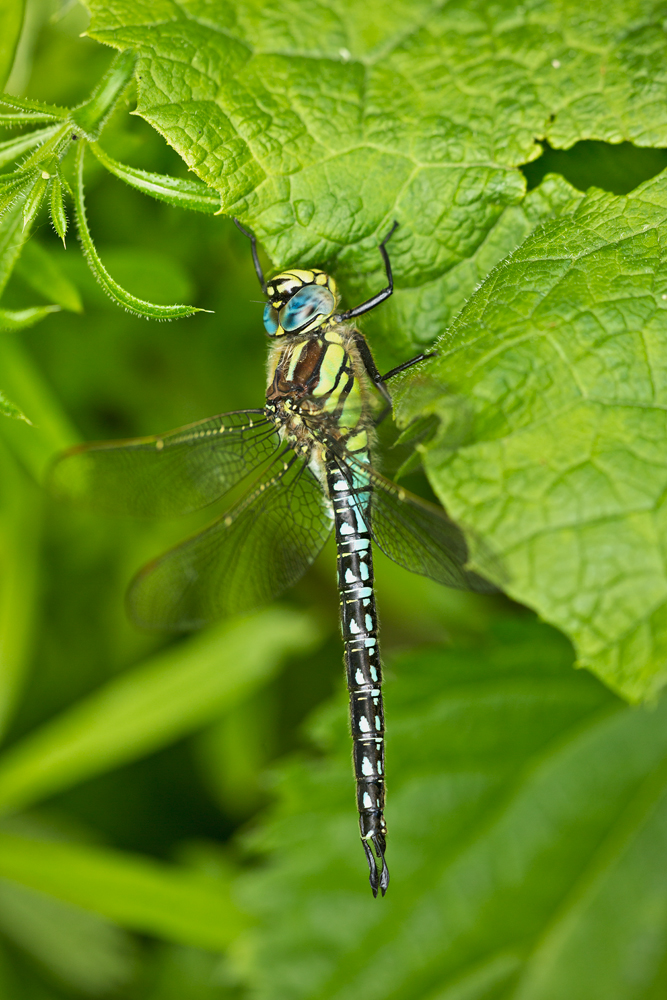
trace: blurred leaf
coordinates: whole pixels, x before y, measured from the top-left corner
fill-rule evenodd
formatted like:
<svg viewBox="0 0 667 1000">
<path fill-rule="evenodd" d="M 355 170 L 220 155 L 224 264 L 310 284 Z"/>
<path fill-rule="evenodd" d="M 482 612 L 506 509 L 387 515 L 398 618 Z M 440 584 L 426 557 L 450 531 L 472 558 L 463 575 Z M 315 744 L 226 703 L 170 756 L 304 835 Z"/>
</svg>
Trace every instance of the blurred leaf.
<svg viewBox="0 0 667 1000">
<path fill-rule="evenodd" d="M 37 617 L 35 607 L 40 576 L 39 553 L 41 534 L 41 507 L 40 498 L 34 484 L 30 482 L 0 438 L 0 733 L 4 733 L 24 681 L 34 640 L 34 631 Z"/>
<path fill-rule="evenodd" d="M 20 409 L 6 397 L 0 389 L 0 415 L 13 419 L 26 422 L 28 424 L 32 423 L 30 421 Z"/>
<path fill-rule="evenodd" d="M 26 886 L 101 915 L 124 926 L 184 944 L 211 950 L 223 950 L 249 922 L 233 901 L 229 886 L 220 879 L 210 878 L 147 858 L 120 852 L 61 842 L 52 842 L 0 832 L 0 875 Z"/>
<path fill-rule="evenodd" d="M 269 824 L 251 840 L 268 855 L 267 866 L 243 877 L 241 897 L 262 923 L 237 950 L 237 965 L 260 1000 L 340 997 L 376 1000 L 512 999 L 530 1000 L 639 1000 L 662 996 L 667 985 L 667 701 L 653 710 L 625 708 L 591 677 L 571 670 L 568 644 L 547 627 L 524 621 L 498 632 L 496 638 L 472 647 L 408 654 L 388 665 L 394 678 L 387 682 L 388 859 L 393 881 L 381 905 L 370 896 L 353 808 L 353 784 L 343 704 L 317 727 L 330 752 L 325 760 L 296 761 L 283 768 L 276 787 L 281 800 Z"/>
<path fill-rule="evenodd" d="M 55 135 L 60 126 L 53 125 L 18 136 L 4 141 L 0 143 L 0 166 L 7 164 L 29 150 L 39 146 L 47 139 Z"/>
<path fill-rule="evenodd" d="M 46 298 L 67 310 L 80 313 L 83 309 L 79 292 L 76 287 L 63 271 L 57 255 L 47 250 L 33 238 L 25 244 L 22 255 L 16 266 L 17 273 L 36 291 Z"/>
<path fill-rule="evenodd" d="M 77 437 L 58 401 L 40 373 L 35 363 L 14 337 L 0 336 L 0 378 L 8 393 L 34 426 L 3 422 L 0 426 L 0 432 L 18 459 L 37 481 L 41 483 L 46 467 L 55 453 L 76 442 Z"/>
<path fill-rule="evenodd" d="M 292 611 L 272 609 L 250 618 L 229 622 L 159 653 L 148 662 L 123 675 L 10 748 L 0 759 L 0 811 L 10 811 L 162 747 L 214 720 L 273 675 L 287 654 L 313 647 L 320 637 L 310 618 Z"/>
<path fill-rule="evenodd" d="M 0 309 L 0 331 L 8 331 L 15 332 L 27 328 L 31 326 L 51 313 L 59 311 L 59 306 L 48 306 L 32 307 L 21 310 L 12 310 Z"/>
<path fill-rule="evenodd" d="M 4 87 L 12 67 L 15 52 L 20 36 L 23 20 L 24 4 L 23 0 L 0 0 L 0 90 Z"/>
<path fill-rule="evenodd" d="M 438 347 L 440 356 L 431 369 L 455 393 L 465 393 L 470 411 L 470 429 L 464 441 L 443 439 L 426 454 L 425 465 L 437 493 L 454 518 L 475 531 L 505 568 L 508 592 L 567 633 L 576 645 L 578 660 L 629 700 L 652 696 L 667 682 L 667 576 L 663 556 L 667 543 L 663 498 L 667 480 L 667 401 L 667 285 L 659 247 L 667 234 L 667 172 L 623 199 L 597 191 L 573 199 L 558 216 L 535 231 L 482 284 Z"/>
<path fill-rule="evenodd" d="M 4 290 L 18 258 L 27 235 L 22 232 L 22 215 L 21 206 L 14 206 L 2 218 L 0 226 L 0 296 Z"/>
<path fill-rule="evenodd" d="M 388 348 L 410 350 L 432 317 L 413 311 L 398 343 L 393 308 L 399 308 L 401 290 L 433 281 L 476 252 L 505 207 L 521 200 L 525 182 L 516 167 L 541 155 L 536 138 L 547 137 L 553 146 L 568 146 L 584 137 L 667 146 L 667 105 L 662 101 L 667 50 L 658 0 L 634 0 L 609 7 L 550 2 L 453 3 L 436 8 L 426 0 L 316 6 L 304 13 L 303 4 L 290 2 L 267 6 L 262 0 L 214 5 L 165 6 L 150 0 L 90 0 L 92 38 L 138 54 L 138 112 L 165 137 L 203 181 L 219 191 L 226 214 L 239 216 L 255 230 L 277 265 L 336 260 L 357 294 L 366 294 L 382 280 L 377 244 L 395 217 L 402 224 L 391 245 L 398 296 L 380 315 Z M 438 310 L 442 293 L 431 298 Z"/>
<path fill-rule="evenodd" d="M 129 167 L 113 159 L 95 143 L 91 143 L 91 150 L 102 165 L 113 174 L 134 188 L 159 200 L 177 207 L 213 214 L 220 210 L 220 197 L 206 185 L 197 181 L 157 174 Z"/>
<path fill-rule="evenodd" d="M 45 965 L 59 978 L 84 993 L 97 994 L 117 989 L 126 983 L 132 971 L 132 956 L 129 940 L 121 930 L 96 915 L 5 879 L 0 879 L 0 928 L 7 937 Z"/>
<path fill-rule="evenodd" d="M 229 990 L 228 980 L 221 956 L 194 949 L 171 945 L 163 945 L 153 963 L 156 967 L 152 983 L 145 1000 L 226 1000 L 238 994 Z"/>
</svg>

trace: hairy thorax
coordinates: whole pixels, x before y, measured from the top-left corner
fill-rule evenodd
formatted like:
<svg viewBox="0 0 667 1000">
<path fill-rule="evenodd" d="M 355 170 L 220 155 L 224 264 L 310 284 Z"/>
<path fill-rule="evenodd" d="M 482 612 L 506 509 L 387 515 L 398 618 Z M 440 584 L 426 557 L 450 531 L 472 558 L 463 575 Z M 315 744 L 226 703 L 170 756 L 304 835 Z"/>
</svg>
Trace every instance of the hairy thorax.
<svg viewBox="0 0 667 1000">
<path fill-rule="evenodd" d="M 319 466 L 326 457 L 327 442 L 338 442 L 354 452 L 368 445 L 369 400 L 361 365 L 351 328 L 333 321 L 310 334 L 286 338 L 271 351 L 269 363 L 266 409 L 274 418 L 283 439 L 299 453 L 309 456 L 310 460 Z"/>
</svg>

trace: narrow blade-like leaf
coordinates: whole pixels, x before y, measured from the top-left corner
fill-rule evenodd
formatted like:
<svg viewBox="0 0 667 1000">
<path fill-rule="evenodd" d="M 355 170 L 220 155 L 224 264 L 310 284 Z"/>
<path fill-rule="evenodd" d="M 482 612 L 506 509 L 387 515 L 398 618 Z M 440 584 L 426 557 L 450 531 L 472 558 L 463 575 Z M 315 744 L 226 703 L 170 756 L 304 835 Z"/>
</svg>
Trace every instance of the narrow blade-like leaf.
<svg viewBox="0 0 667 1000">
<path fill-rule="evenodd" d="M 154 659 L 119 678 L 18 743 L 0 759 L 0 811 L 12 810 L 154 750 L 214 720 L 274 674 L 287 653 L 313 647 L 319 636 L 310 619 L 297 613 L 273 609 L 244 620 L 230 622 L 157 655 Z"/>
<path fill-rule="evenodd" d="M 50 203 L 50 215 L 53 227 L 57 234 L 63 242 L 63 246 L 66 246 L 66 235 L 68 227 L 68 221 L 65 209 L 63 184 L 59 169 L 52 179 Z"/>
<path fill-rule="evenodd" d="M 161 319 L 173 319 L 185 317 L 204 310 L 192 306 L 180 305 L 164 306 L 141 300 L 125 290 L 108 274 L 99 257 L 88 228 L 84 198 L 83 175 L 83 166 L 85 151 L 85 145 L 82 141 L 77 149 L 76 160 L 76 182 L 74 190 L 74 199 L 76 218 L 80 237 L 85 256 L 94 275 L 104 290 L 118 303 L 129 311 L 146 318 Z"/>
<path fill-rule="evenodd" d="M 19 420 L 31 424 L 31 422 L 21 410 L 5 396 L 1 389 L 0 392 L 0 415 L 16 420 Z"/>
<path fill-rule="evenodd" d="M 71 111 L 67 108 L 48 104 L 27 98 L 9 94 L 3 93 L 0 96 L 0 104 L 6 105 L 21 111 L 32 112 L 46 115 L 51 118 L 59 119 L 68 117 Z"/>
<path fill-rule="evenodd" d="M 33 131 L 13 138 L 0 143 L 0 167 L 16 159 L 25 152 L 43 144 L 48 139 L 54 135 L 60 126 L 50 126 L 45 128 Z"/>
<path fill-rule="evenodd" d="M 174 206 L 211 214 L 219 212 L 221 206 L 219 193 L 199 181 L 166 176 L 130 167 L 113 159 L 95 143 L 91 143 L 91 151 L 105 168 L 135 189 Z"/>
<path fill-rule="evenodd" d="M 33 325 L 50 314 L 60 310 L 60 305 L 48 305 L 46 306 L 32 307 L 21 310 L 14 310 L 0 309 L 0 331 L 7 331 L 14 332 L 24 329 Z"/>
<path fill-rule="evenodd" d="M 222 950 L 246 928 L 248 919 L 233 901 L 229 885 L 220 878 L 214 879 L 151 859 L 115 851 L 62 842 L 52 842 L 0 832 L 0 875 L 57 898 L 100 914 L 127 927 L 195 947 Z"/>
</svg>

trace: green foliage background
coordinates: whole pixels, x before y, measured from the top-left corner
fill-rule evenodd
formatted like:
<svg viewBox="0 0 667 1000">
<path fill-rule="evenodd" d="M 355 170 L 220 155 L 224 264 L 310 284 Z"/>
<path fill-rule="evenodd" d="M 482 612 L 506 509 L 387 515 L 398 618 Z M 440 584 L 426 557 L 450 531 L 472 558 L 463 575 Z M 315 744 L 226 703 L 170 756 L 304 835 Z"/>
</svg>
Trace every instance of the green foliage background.
<svg viewBox="0 0 667 1000">
<path fill-rule="evenodd" d="M 174 302 L 209 311 L 165 324 L 124 312 L 96 281 L 70 228 L 66 249 L 26 194 L 0 218 L 0 722 L 0 992 L 18 1000 L 97 996 L 135 1000 L 356 997 L 403 1000 L 659 1000 L 667 989 L 667 731 L 664 700 L 667 585 L 665 558 L 667 278 L 662 257 L 667 216 L 666 39 L 659 4 L 626 0 L 603 7 L 570 3 L 291 3 L 120 0 L 59 9 L 34 0 L 22 21 L 21 3 L 0 3 L 0 69 L 8 92 L 66 109 L 86 102 L 119 49 L 134 75 L 84 162 L 85 204 L 102 286 L 130 309 L 165 316 Z M 468 532 L 476 564 L 518 601 L 448 592 L 378 557 L 377 580 L 387 678 L 390 891 L 384 901 L 371 899 L 356 829 L 331 546 L 281 605 L 177 640 L 134 632 L 123 616 L 123 590 L 136 567 L 211 517 L 164 523 L 119 522 L 58 507 L 41 490 L 45 468 L 56 451 L 78 440 L 149 434 L 227 410 L 261 405 L 266 341 L 248 246 L 228 218 L 234 213 L 259 233 L 267 267 L 299 262 L 332 268 L 350 305 L 382 282 L 376 243 L 395 217 L 401 224 L 391 246 L 398 294 L 363 326 L 382 369 L 437 340 L 439 359 L 396 386 L 397 417 L 408 438 L 394 450 L 388 428 L 382 465 L 394 472 L 417 444 L 425 472 L 412 471 L 409 485 L 437 495 Z M 63 177 L 77 192 L 74 159 L 100 132 L 88 103 L 65 119 L 80 135 L 63 158 Z M 29 162 L 18 131 L 5 120 L 0 155 L 7 172 Z M 34 234 L 22 243 L 22 212 Z"/>
</svg>

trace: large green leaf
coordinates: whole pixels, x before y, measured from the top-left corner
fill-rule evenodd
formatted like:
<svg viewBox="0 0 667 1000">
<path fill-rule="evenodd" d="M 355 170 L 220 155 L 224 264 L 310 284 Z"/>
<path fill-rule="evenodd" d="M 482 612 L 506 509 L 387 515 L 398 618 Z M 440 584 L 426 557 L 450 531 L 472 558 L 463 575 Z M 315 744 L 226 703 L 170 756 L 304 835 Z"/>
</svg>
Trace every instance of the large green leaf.
<svg viewBox="0 0 667 1000">
<path fill-rule="evenodd" d="M 138 54 L 139 112 L 161 132 L 199 176 L 220 192 L 223 209 L 251 223 L 278 264 L 336 259 L 351 294 L 360 296 L 382 284 L 376 241 L 395 217 L 401 224 L 390 246 L 398 293 L 379 313 L 387 352 L 402 361 L 417 344 L 432 343 L 495 265 L 501 264 L 439 344 L 442 360 L 431 368 L 466 405 L 439 411 L 457 428 L 427 462 L 434 487 L 452 514 L 484 542 L 487 573 L 574 639 L 581 662 L 630 700 L 650 696 L 667 681 L 665 611 L 667 596 L 660 509 L 667 430 L 663 425 L 661 340 L 664 336 L 660 244 L 664 215 L 663 180 L 646 185 L 628 200 L 592 194 L 586 202 L 564 181 L 551 177 L 524 199 L 524 180 L 517 167 L 539 155 L 538 137 L 564 148 L 583 138 L 667 146 L 667 106 L 661 98 L 667 45 L 658 3 L 617 3 L 597 9 L 575 3 L 477 4 L 322 4 L 305 17 L 299 5 L 211 5 L 91 0 L 93 37 Z M 410 377 L 409 415 L 419 413 Z"/>
<path fill-rule="evenodd" d="M 661 174 L 624 199 L 596 191 L 572 200 L 557 217 L 533 233 L 481 286 L 439 344 L 440 357 L 434 367 L 453 392 L 467 398 L 467 426 L 461 433 L 461 421 L 427 456 L 427 469 L 441 498 L 455 518 L 476 530 L 504 568 L 503 581 L 510 594 L 529 604 L 573 638 L 580 661 L 628 699 L 654 694 L 667 680 L 667 525 L 663 500 L 667 481 L 667 288 L 662 247 L 667 234 L 667 174 Z"/>
<path fill-rule="evenodd" d="M 662 4 L 637 0 L 596 7 L 573 2 L 460 1 L 443 5 L 411 0 L 356 2 L 337 0 L 304 8 L 299 2 L 206 4 L 193 0 L 175 4 L 167 0 L 87 0 L 92 14 L 90 34 L 103 42 L 138 52 L 139 113 L 155 126 L 201 178 L 220 192 L 223 210 L 252 224 L 277 264 L 338 259 L 341 272 L 373 272 L 373 283 L 382 281 L 376 243 L 395 217 L 402 225 L 391 245 L 398 288 L 431 287 L 418 304 L 442 318 L 443 290 L 437 283 L 450 269 L 473 254 L 492 229 L 504 207 L 521 200 L 525 182 L 516 167 L 541 154 L 536 139 L 546 137 L 554 146 L 569 146 L 583 137 L 667 146 L 667 107 L 663 96 L 666 48 Z M 410 334 L 419 341 L 424 317 L 413 311 Z M 392 327 L 390 310 L 385 310 L 388 331 Z"/>
<path fill-rule="evenodd" d="M 388 857 L 392 880 L 385 900 L 371 898 L 356 826 L 346 720 L 342 703 L 319 728 L 330 756 L 288 765 L 276 781 L 280 805 L 267 826 L 252 843 L 268 853 L 267 866 L 244 878 L 242 897 L 262 922 L 251 938 L 237 948 L 237 962 L 262 1000 L 345 998 L 351 1000 L 647 1000 L 664 995 L 667 980 L 667 702 L 654 709 L 627 708 L 589 675 L 571 671 L 568 645 L 552 630 L 523 620 L 476 647 L 408 654 L 389 665 L 395 678 L 387 683 Z"/>
</svg>

